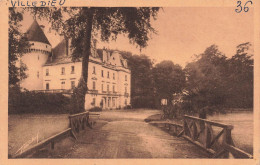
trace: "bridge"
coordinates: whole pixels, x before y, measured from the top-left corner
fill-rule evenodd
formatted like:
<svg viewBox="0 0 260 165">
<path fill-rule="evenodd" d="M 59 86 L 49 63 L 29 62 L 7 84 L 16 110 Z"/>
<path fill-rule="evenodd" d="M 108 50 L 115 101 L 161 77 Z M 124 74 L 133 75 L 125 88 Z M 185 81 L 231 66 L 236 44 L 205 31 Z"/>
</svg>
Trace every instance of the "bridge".
<svg viewBox="0 0 260 165">
<path fill-rule="evenodd" d="M 68 129 L 41 142 L 14 156 L 14 158 L 29 157 L 40 158 L 38 157 L 59 158 L 253 158 L 251 155 L 235 147 L 232 138 L 231 132 L 233 128 L 231 125 L 205 120 L 190 116 L 184 116 L 184 120 L 182 124 L 178 124 L 171 121 L 166 121 L 156 120 L 144 121 L 150 116 L 155 116 L 161 111 L 153 110 L 141 110 L 129 111 L 123 110 L 121 111 L 105 111 L 98 113 L 86 112 L 69 116 L 70 124 Z"/>
</svg>

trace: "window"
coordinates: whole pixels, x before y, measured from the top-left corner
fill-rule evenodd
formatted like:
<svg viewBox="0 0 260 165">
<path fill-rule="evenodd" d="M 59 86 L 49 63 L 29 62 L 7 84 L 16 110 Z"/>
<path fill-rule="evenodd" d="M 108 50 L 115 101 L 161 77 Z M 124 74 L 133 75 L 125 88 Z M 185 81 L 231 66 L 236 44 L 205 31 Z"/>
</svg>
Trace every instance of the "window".
<svg viewBox="0 0 260 165">
<path fill-rule="evenodd" d="M 107 90 L 109 93 L 109 84 L 107 84 Z"/>
<path fill-rule="evenodd" d="M 127 87 L 125 87 L 125 93 L 127 93 Z"/>
<path fill-rule="evenodd" d="M 109 70 L 107 73 L 107 78 L 109 78 Z"/>
<path fill-rule="evenodd" d="M 104 84 L 101 85 L 101 90 L 104 91 Z"/>
<path fill-rule="evenodd" d="M 46 69 L 46 76 L 49 76 L 49 69 Z"/>
<path fill-rule="evenodd" d="M 115 92 L 115 85 L 113 85 L 113 92 Z"/>
<path fill-rule="evenodd" d="M 37 71 L 37 78 L 39 78 L 39 71 Z"/>
<path fill-rule="evenodd" d="M 62 67 L 61 70 L 61 74 L 64 75 L 65 75 L 65 67 Z"/>
<path fill-rule="evenodd" d="M 125 81 L 127 81 L 127 75 L 125 75 Z"/>
<path fill-rule="evenodd" d="M 127 105 L 127 99 L 125 99 L 125 105 Z"/>
<path fill-rule="evenodd" d="M 38 61 L 39 59 L 39 54 L 38 56 Z"/>
<path fill-rule="evenodd" d="M 93 106 L 97 105 L 94 103 L 96 103 L 96 99 L 94 98 L 93 97 L 92 106 Z"/>
<path fill-rule="evenodd" d="M 101 76 L 104 77 L 104 72 L 105 71 L 101 70 Z"/>
<path fill-rule="evenodd" d="M 75 67 L 73 66 L 71 66 L 71 74 L 74 74 L 75 72 Z"/>
<path fill-rule="evenodd" d="M 96 74 L 95 66 L 93 66 L 93 74 Z"/>
<path fill-rule="evenodd" d="M 50 87 L 48 82 L 47 84 L 46 82 L 46 90 L 47 90 L 51 89 L 48 87 Z"/>
<path fill-rule="evenodd" d="M 65 81 L 62 81 L 61 84 L 61 89 L 64 89 L 65 87 Z"/>
<path fill-rule="evenodd" d="M 108 98 L 108 102 L 107 103 L 108 107 L 110 107 L 110 98 Z"/>
<path fill-rule="evenodd" d="M 112 98 L 113 107 L 115 107 L 115 98 Z"/>
<path fill-rule="evenodd" d="M 115 81 L 115 73 L 113 73 L 113 78 Z"/>
<path fill-rule="evenodd" d="M 71 89 L 75 88 L 75 81 L 71 81 Z"/>
<path fill-rule="evenodd" d="M 96 85 L 94 80 L 93 82 L 93 90 L 97 89 L 96 88 Z"/>
</svg>

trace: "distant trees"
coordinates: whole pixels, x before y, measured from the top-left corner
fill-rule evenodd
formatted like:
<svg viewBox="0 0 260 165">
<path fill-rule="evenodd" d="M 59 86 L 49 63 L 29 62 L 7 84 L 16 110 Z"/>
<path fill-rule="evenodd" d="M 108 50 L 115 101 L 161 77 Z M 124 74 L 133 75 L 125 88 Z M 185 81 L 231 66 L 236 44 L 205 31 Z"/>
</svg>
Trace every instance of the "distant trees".
<svg viewBox="0 0 260 165">
<path fill-rule="evenodd" d="M 155 92 L 156 96 L 159 100 L 163 99 L 167 99 L 169 104 L 171 102 L 173 98 L 173 94 L 180 93 L 184 89 L 185 85 L 185 74 L 181 67 L 177 64 L 175 64 L 171 61 L 163 61 L 159 63 L 155 65 L 155 66 L 152 70 L 154 82 Z"/>
<path fill-rule="evenodd" d="M 224 104 L 226 95 L 225 90 L 226 82 L 225 75 L 226 57 L 223 53 L 219 51 L 217 45 L 212 45 L 206 49 L 203 53 L 197 56 L 197 60 L 188 64 L 185 68 L 185 72 L 187 77 L 187 84 L 185 90 L 187 94 L 185 98 L 192 106 L 193 111 L 197 112 L 203 108 L 207 106 L 211 107 L 214 106 L 221 106 Z"/>
<path fill-rule="evenodd" d="M 128 52 L 121 52 L 124 58 L 128 59 L 128 65 L 131 71 L 131 101 L 132 107 L 139 108 L 155 108 L 154 89 L 154 85 L 153 76 L 152 72 L 153 62 L 148 56 L 144 55 L 132 55 L 132 53 Z"/>
<path fill-rule="evenodd" d="M 227 74 L 228 72 L 227 79 L 227 85 L 228 89 L 226 90 L 228 99 L 226 101 L 226 105 L 230 107 L 244 108 L 253 107 L 253 73 L 254 75 L 253 69 L 254 65 L 252 44 L 248 43 L 249 42 L 238 45 L 236 53 L 232 58 L 227 61 L 228 65 L 228 67 L 226 71 Z"/>
<path fill-rule="evenodd" d="M 175 64 L 171 61 L 163 61 L 154 66 L 153 67 L 153 62 L 148 56 L 144 55 L 133 55 L 129 52 L 121 52 L 124 58 L 128 59 L 128 65 L 131 71 L 131 101 L 132 107 L 137 108 L 158 108 L 160 105 L 160 100 L 163 98 L 169 101 L 173 98 L 173 93 L 180 93 L 184 87 L 185 83 L 185 74 L 181 67 L 181 66 Z"/>
<path fill-rule="evenodd" d="M 220 52 L 217 45 L 212 45 L 206 49 L 203 53 L 199 54 L 193 62 L 188 63 L 184 69 L 170 61 L 162 61 L 154 66 L 152 61 L 148 56 L 142 55 L 141 56 L 133 55 L 129 52 L 121 52 L 124 57 L 128 59 L 128 63 L 132 73 L 131 92 L 132 106 L 136 108 L 146 107 L 149 108 L 158 108 L 161 99 L 168 99 L 168 105 L 174 97 L 174 94 L 179 97 L 181 93 L 183 100 L 182 106 L 178 105 L 178 108 L 182 108 L 183 111 L 188 111 L 196 113 L 204 112 L 209 113 L 216 111 L 221 111 L 225 108 L 252 108 L 253 104 L 253 54 L 250 43 L 244 43 L 237 46 L 237 51 L 235 55 L 230 58 L 227 58 L 224 53 Z"/>
<path fill-rule="evenodd" d="M 207 48 L 202 54 L 198 55 L 196 60 L 188 64 L 184 69 L 186 74 L 187 79 L 185 91 L 186 94 L 184 98 L 186 106 L 185 110 L 195 111 L 193 112 L 207 111 L 207 113 L 218 110 L 222 110 L 223 107 L 242 108 L 251 108 L 253 104 L 253 61 L 252 56 L 254 55 L 249 53 L 251 43 L 245 43 L 241 44 L 237 47 L 237 52 L 232 58 L 228 59 L 223 53 L 219 51 L 217 46 L 213 45 Z"/>
</svg>

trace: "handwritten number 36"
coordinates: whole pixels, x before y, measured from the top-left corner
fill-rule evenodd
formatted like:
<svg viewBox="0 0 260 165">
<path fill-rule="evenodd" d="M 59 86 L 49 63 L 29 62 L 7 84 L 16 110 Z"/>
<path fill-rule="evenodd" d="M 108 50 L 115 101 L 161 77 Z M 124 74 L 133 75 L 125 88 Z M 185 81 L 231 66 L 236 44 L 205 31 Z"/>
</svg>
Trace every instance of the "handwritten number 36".
<svg viewBox="0 0 260 165">
<path fill-rule="evenodd" d="M 253 2 L 251 1 L 252 0 L 248 1 L 244 4 L 244 7 L 241 6 L 242 2 L 241 1 L 237 1 L 237 9 L 234 10 L 238 13 L 240 13 L 244 8 L 244 12 L 248 12 L 249 11 L 249 7 L 247 7 L 247 5 L 249 2 L 252 6 Z"/>
</svg>

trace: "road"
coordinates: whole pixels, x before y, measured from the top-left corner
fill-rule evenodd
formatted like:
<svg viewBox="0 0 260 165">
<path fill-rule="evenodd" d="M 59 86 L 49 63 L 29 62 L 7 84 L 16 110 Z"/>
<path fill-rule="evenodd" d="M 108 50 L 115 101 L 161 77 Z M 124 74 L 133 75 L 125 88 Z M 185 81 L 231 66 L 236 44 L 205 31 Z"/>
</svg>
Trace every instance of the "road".
<svg viewBox="0 0 260 165">
<path fill-rule="evenodd" d="M 158 110 L 134 110 L 129 111 L 106 111 L 102 112 L 93 129 L 89 129 L 79 135 L 76 142 L 72 140 L 68 139 L 54 146 L 59 146 L 50 154 L 45 155 L 43 151 L 35 156 L 44 157 L 48 155 L 48 157 L 71 158 L 205 158 L 206 154 L 201 151 L 195 146 L 183 139 L 172 136 L 160 129 L 145 122 L 144 119 L 152 115 L 160 113 Z"/>
</svg>

